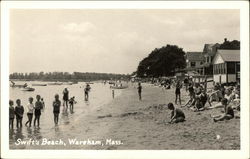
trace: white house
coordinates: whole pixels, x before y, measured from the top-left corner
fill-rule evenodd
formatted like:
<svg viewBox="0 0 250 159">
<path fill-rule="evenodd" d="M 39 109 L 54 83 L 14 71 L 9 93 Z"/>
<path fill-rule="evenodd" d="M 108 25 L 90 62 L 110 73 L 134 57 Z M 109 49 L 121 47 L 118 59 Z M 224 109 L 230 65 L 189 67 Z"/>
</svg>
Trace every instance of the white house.
<svg viewBox="0 0 250 159">
<path fill-rule="evenodd" d="M 224 83 L 239 82 L 240 80 L 240 50 L 217 50 L 217 51 L 214 58 L 212 62 L 213 64 L 213 79 L 215 82 Z"/>
</svg>

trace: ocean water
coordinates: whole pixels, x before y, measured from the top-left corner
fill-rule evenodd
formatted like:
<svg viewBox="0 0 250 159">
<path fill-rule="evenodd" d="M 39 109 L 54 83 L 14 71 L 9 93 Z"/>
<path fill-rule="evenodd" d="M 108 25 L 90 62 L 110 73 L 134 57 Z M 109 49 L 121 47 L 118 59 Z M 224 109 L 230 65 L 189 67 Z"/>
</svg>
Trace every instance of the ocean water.
<svg viewBox="0 0 250 159">
<path fill-rule="evenodd" d="M 14 101 L 14 106 L 16 106 L 16 99 L 21 99 L 21 105 L 23 105 L 25 110 L 23 118 L 23 129 L 16 129 L 16 119 L 14 122 L 14 129 L 10 130 L 9 137 L 10 148 L 16 148 L 14 144 L 18 138 L 25 140 L 29 140 L 30 138 L 38 140 L 45 137 L 49 138 L 56 134 L 51 130 L 55 127 L 54 122 L 53 109 L 52 105 L 54 98 L 55 94 L 59 94 L 60 99 L 62 104 L 63 91 L 66 86 L 69 91 L 69 97 L 75 96 L 75 101 L 77 102 L 74 106 L 74 111 L 73 113 L 68 110 L 67 113 L 64 109 L 62 105 L 59 118 L 59 123 L 60 131 L 68 131 L 69 127 L 73 125 L 78 125 L 83 119 L 83 117 L 93 113 L 99 109 L 113 100 L 112 90 L 110 89 L 110 85 L 96 82 L 90 85 L 91 86 L 91 90 L 89 94 L 89 100 L 87 101 L 84 100 L 84 88 L 86 84 L 84 82 L 72 85 L 58 85 L 36 86 L 32 86 L 36 90 L 32 92 L 22 91 L 22 88 L 14 88 L 10 87 L 10 93 L 9 95 L 10 99 Z M 27 120 L 27 112 L 26 108 L 28 103 L 28 98 L 33 97 L 34 99 L 33 104 L 36 100 L 36 95 L 40 94 L 39 95 L 44 99 L 45 104 L 45 108 L 41 115 L 40 120 L 40 128 L 34 128 L 32 120 L 32 128 L 26 128 L 25 124 Z M 121 94 L 122 90 L 115 90 L 115 98 Z M 30 87 L 32 83 L 44 83 L 46 82 L 31 81 L 33 82 L 27 82 Z M 18 84 L 22 84 L 25 82 L 15 82 Z M 33 118 L 34 121 L 34 115 Z"/>
</svg>

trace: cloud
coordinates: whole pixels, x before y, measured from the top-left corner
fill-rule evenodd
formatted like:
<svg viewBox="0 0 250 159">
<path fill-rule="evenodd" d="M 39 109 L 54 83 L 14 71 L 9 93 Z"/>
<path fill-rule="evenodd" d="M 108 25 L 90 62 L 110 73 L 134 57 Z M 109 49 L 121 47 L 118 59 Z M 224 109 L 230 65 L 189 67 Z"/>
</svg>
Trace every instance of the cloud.
<svg viewBox="0 0 250 159">
<path fill-rule="evenodd" d="M 87 22 L 82 22 L 80 23 L 69 23 L 62 25 L 59 26 L 61 30 L 71 33 L 86 33 L 94 30 L 96 27 L 93 23 Z"/>
</svg>

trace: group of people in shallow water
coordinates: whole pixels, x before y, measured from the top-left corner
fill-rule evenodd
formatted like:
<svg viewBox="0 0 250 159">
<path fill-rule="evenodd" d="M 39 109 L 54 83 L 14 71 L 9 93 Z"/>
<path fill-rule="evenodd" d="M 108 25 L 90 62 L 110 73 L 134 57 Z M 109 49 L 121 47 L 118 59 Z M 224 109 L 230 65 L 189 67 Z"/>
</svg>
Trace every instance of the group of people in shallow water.
<svg viewBox="0 0 250 159">
<path fill-rule="evenodd" d="M 25 126 L 31 127 L 32 123 L 33 115 L 35 116 L 33 124 L 34 128 L 36 126 L 40 127 L 40 118 L 41 114 L 45 109 L 45 103 L 43 99 L 40 95 L 36 95 L 36 101 L 34 105 L 33 102 L 33 97 L 29 97 L 27 106 L 24 108 L 22 104 L 20 99 L 16 99 L 16 105 L 14 108 L 14 102 L 11 100 L 9 100 L 9 128 L 12 129 L 14 128 L 14 120 L 16 117 L 16 128 L 22 128 L 22 122 L 25 109 L 27 113 L 28 120 L 25 124 Z M 64 109 L 63 109 L 66 113 L 68 110 L 68 104 L 69 106 L 70 112 L 73 113 L 74 108 L 74 104 L 76 104 L 75 98 L 74 96 L 70 98 L 69 97 L 69 91 L 66 87 L 63 91 L 63 105 Z M 54 98 L 55 98 L 52 104 L 53 108 L 54 120 L 55 125 L 58 125 L 59 116 L 60 112 L 61 102 L 58 94 L 55 94 Z M 87 101 L 89 96 L 89 92 L 91 88 L 89 84 L 87 84 L 84 90 L 85 101 Z"/>
<path fill-rule="evenodd" d="M 206 92 L 205 83 L 195 83 L 192 79 L 186 78 L 183 80 L 172 80 L 168 79 L 165 81 L 160 81 L 160 86 L 166 89 L 170 89 L 171 87 L 175 87 L 175 104 L 178 105 L 178 101 L 181 107 L 186 107 L 195 112 L 207 110 L 217 108 L 223 108 L 223 114 L 211 115 L 214 122 L 232 119 L 235 117 L 235 112 L 240 111 L 240 85 L 236 84 L 236 85 L 226 87 L 226 85 L 224 84 L 215 83 L 212 90 Z M 175 108 L 174 103 L 170 103 L 166 106 L 171 110 L 171 119 L 169 123 L 174 123 L 181 122 L 185 121 L 185 115 L 183 111 L 179 108 Z M 184 84 L 185 91 L 189 93 L 189 98 L 187 102 L 182 106 L 181 99 L 181 90 Z M 139 100 L 141 100 L 141 91 L 142 89 L 140 81 L 137 88 L 138 90 Z M 216 104 L 212 105 L 213 102 L 217 102 Z"/>
<path fill-rule="evenodd" d="M 36 122 L 39 128 L 40 122 L 41 111 L 45 109 L 45 104 L 43 100 L 40 95 L 37 95 L 35 105 L 33 103 L 33 97 L 31 97 L 29 98 L 29 102 L 27 105 L 27 114 L 28 120 L 25 124 L 25 126 L 27 126 L 31 127 L 33 115 L 33 113 L 35 117 L 33 125 L 36 126 Z M 24 108 L 21 103 L 21 101 L 22 100 L 18 99 L 16 101 L 16 105 L 14 108 L 14 102 L 11 100 L 9 100 L 9 127 L 13 130 L 14 120 L 16 116 L 16 127 L 18 128 L 22 127 L 22 121 L 24 112 Z"/>
</svg>

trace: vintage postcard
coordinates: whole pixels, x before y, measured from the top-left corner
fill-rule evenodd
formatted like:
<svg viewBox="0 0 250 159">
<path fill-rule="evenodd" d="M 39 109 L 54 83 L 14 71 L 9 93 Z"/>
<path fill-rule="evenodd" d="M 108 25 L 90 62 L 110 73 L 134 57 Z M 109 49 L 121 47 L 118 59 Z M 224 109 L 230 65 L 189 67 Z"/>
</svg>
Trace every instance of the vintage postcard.
<svg viewBox="0 0 250 159">
<path fill-rule="evenodd" d="M 249 3 L 245 1 L 197 2 L 163 2 L 143 1 L 131 2 L 122 1 L 114 2 L 3 2 L 1 6 L 1 131 L 1 153 L 3 158 L 160 158 L 240 158 L 245 159 L 249 158 L 249 24 Z"/>
</svg>

